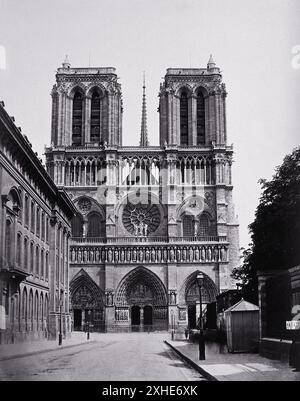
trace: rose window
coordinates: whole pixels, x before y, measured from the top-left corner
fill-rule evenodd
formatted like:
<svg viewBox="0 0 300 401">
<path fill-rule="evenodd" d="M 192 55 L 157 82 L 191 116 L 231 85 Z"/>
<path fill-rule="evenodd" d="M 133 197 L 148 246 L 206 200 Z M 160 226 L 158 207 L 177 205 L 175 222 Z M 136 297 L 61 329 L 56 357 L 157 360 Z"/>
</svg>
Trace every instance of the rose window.
<svg viewBox="0 0 300 401">
<path fill-rule="evenodd" d="M 155 231 L 158 227 L 160 223 L 160 213 L 158 208 L 156 204 L 153 205 L 149 204 L 144 205 L 140 203 L 134 205 L 134 204 L 129 203 L 124 208 L 122 220 L 125 227 L 129 233 L 135 236 L 146 236 Z"/>
</svg>

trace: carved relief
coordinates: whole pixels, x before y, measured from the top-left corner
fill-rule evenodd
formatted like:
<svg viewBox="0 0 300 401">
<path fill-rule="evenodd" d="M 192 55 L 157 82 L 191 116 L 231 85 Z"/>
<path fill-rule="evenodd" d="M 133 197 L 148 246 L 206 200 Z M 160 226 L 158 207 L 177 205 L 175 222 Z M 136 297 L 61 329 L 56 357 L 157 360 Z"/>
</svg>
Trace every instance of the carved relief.
<svg viewBox="0 0 300 401">
<path fill-rule="evenodd" d="M 187 316 L 186 309 L 180 308 L 179 311 L 179 320 L 186 320 Z"/>
<path fill-rule="evenodd" d="M 114 300 L 114 296 L 112 291 L 107 291 L 105 295 L 106 295 L 106 305 L 109 306 L 113 306 Z"/>
<path fill-rule="evenodd" d="M 169 304 L 172 305 L 176 305 L 176 292 L 177 291 L 174 290 L 170 291 L 169 296 Z"/>
</svg>

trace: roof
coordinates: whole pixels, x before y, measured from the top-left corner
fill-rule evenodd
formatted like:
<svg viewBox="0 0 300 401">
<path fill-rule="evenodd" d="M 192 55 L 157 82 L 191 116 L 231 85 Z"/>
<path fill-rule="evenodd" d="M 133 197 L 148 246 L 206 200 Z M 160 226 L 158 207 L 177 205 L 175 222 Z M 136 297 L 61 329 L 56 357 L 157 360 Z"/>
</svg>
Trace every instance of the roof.
<svg viewBox="0 0 300 401">
<path fill-rule="evenodd" d="M 230 312 L 234 312 L 251 311 L 258 311 L 259 309 L 260 308 L 256 305 L 246 301 L 242 298 L 241 300 L 234 305 L 229 308 L 225 311 L 225 313 Z"/>
</svg>

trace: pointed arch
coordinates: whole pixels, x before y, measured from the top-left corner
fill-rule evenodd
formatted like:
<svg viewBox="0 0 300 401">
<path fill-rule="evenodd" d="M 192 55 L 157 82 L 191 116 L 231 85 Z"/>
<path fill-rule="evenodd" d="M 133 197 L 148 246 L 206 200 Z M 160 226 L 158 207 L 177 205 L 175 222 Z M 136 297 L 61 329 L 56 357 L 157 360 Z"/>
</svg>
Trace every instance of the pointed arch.
<svg viewBox="0 0 300 401">
<path fill-rule="evenodd" d="M 75 145 L 80 145 L 82 144 L 83 124 L 83 95 L 81 91 L 77 89 L 74 94 L 73 99 L 72 123 L 72 144 Z"/>
<path fill-rule="evenodd" d="M 188 304 L 189 302 L 193 302 L 193 294 L 195 291 L 195 299 L 198 300 L 199 298 L 199 293 L 197 281 L 197 275 L 201 272 L 204 276 L 204 280 L 202 290 L 202 297 L 203 303 L 208 303 L 216 301 L 216 295 L 218 294 L 218 290 L 214 282 L 208 275 L 198 270 L 188 276 L 184 281 L 180 289 L 179 294 L 179 302 L 182 304 Z M 191 289 L 193 290 L 191 296 L 189 297 Z"/>
<path fill-rule="evenodd" d="M 100 101 L 101 97 L 100 92 L 98 88 L 94 88 L 91 95 L 91 108 L 90 129 L 90 138 L 91 142 L 99 142 L 100 140 Z"/>
<path fill-rule="evenodd" d="M 103 293 L 99 287 L 89 275 L 82 269 L 72 280 L 70 283 L 71 303 L 73 309 L 102 309 L 104 304 L 104 298 Z"/>
<path fill-rule="evenodd" d="M 167 306 L 167 292 L 165 286 L 157 275 L 143 266 L 139 266 L 132 270 L 122 279 L 117 288 L 115 300 L 116 306 L 127 306 L 130 302 L 130 295 L 133 288 L 140 284 L 148 288 L 152 295 L 153 304 L 156 306 Z"/>
<path fill-rule="evenodd" d="M 13 207 L 16 207 L 21 208 L 22 206 L 22 199 L 20 193 L 20 192 L 16 187 L 12 187 L 9 192 L 8 195 L 8 200 L 12 202 Z"/>
<path fill-rule="evenodd" d="M 105 235 L 105 221 L 103 220 L 101 215 L 97 211 L 93 211 L 89 213 L 87 217 L 88 221 L 87 233 L 87 237 L 104 237 Z"/>
<path fill-rule="evenodd" d="M 188 145 L 188 136 L 189 126 L 188 121 L 189 111 L 188 92 L 184 89 L 183 89 L 180 94 L 180 98 L 179 103 L 180 101 L 180 145 Z"/>
<path fill-rule="evenodd" d="M 206 141 L 205 134 L 205 99 L 202 91 L 198 89 L 197 95 L 196 106 L 196 110 L 197 130 L 197 145 L 204 145 Z"/>
</svg>

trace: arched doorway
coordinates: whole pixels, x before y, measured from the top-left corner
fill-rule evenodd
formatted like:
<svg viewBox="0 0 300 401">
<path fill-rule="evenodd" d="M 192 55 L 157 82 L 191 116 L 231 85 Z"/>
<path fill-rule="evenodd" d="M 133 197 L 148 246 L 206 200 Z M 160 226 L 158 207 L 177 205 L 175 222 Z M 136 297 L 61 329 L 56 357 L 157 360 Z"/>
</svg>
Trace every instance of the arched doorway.
<svg viewBox="0 0 300 401">
<path fill-rule="evenodd" d="M 152 325 L 153 319 L 153 310 L 152 306 L 148 305 L 147 304 L 144 308 L 144 325 L 148 326 Z"/>
<path fill-rule="evenodd" d="M 191 329 L 195 328 L 197 323 L 196 318 L 196 303 L 194 304 L 189 304 L 188 307 L 188 325 Z"/>
<path fill-rule="evenodd" d="M 135 305 L 131 307 L 131 324 L 134 326 L 140 325 L 140 307 L 136 305 Z"/>
<path fill-rule="evenodd" d="M 130 325 L 131 327 L 139 325 L 139 330 L 149 329 L 149 326 L 153 326 L 158 330 L 165 330 L 168 324 L 167 317 L 167 295 L 165 287 L 159 278 L 151 271 L 143 267 L 138 267 L 127 274 L 123 279 L 117 288 L 115 300 L 116 308 L 116 325 Z M 127 322 L 123 317 L 128 316 Z M 131 312 L 126 314 L 126 310 Z"/>
<path fill-rule="evenodd" d="M 71 303 L 73 314 L 73 330 L 78 331 L 86 330 L 88 324 L 93 331 L 102 331 L 105 329 L 104 322 L 104 309 L 103 296 L 102 292 L 95 282 L 90 277 L 84 270 L 81 270 L 77 276 L 70 282 Z"/>
<path fill-rule="evenodd" d="M 182 305 L 186 304 L 187 312 L 188 323 L 189 328 L 196 328 L 199 322 L 200 312 L 200 296 L 199 289 L 197 281 L 197 276 L 200 271 L 196 271 L 186 278 L 181 288 L 179 296 L 179 300 Z M 212 303 L 216 301 L 216 296 L 218 292 L 215 284 L 211 278 L 208 275 L 204 274 L 204 278 L 203 285 L 201 289 L 202 307 L 202 316 L 204 320 L 204 324 L 206 321 L 207 305 Z"/>
</svg>

